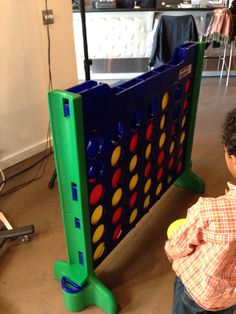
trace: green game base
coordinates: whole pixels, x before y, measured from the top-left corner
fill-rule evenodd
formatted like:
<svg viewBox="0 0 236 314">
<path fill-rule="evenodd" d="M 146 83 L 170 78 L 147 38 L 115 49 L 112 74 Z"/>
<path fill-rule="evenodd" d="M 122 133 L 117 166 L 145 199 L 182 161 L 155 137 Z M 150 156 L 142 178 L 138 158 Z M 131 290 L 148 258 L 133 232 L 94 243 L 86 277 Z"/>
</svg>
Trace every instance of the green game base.
<svg viewBox="0 0 236 314">
<path fill-rule="evenodd" d="M 174 184 L 179 187 L 182 187 L 198 193 L 204 193 L 205 187 L 205 183 L 203 179 L 192 172 L 193 171 L 189 168 L 187 168 L 180 177 L 176 180 Z"/>
<path fill-rule="evenodd" d="M 94 305 L 98 307 L 104 311 L 108 314 L 116 314 L 118 306 L 117 301 L 112 292 L 101 283 L 97 277 L 93 274 L 89 274 L 88 279 L 84 286 L 82 290 L 76 293 L 70 293 L 63 290 L 64 298 L 65 305 L 69 311 L 74 312 L 78 312 L 89 306 Z M 57 261 L 54 266 L 54 272 L 57 279 L 61 281 L 62 277 L 65 276 L 71 280 L 75 282 L 79 281 L 78 273 L 74 267 L 66 262 L 62 261 Z"/>
</svg>

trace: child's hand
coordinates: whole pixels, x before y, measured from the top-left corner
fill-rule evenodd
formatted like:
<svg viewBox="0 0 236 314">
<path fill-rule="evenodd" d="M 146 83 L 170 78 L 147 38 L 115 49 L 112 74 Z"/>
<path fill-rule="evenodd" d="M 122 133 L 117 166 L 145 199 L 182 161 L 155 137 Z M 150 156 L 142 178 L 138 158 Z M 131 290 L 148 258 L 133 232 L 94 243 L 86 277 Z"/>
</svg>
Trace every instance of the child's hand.
<svg viewBox="0 0 236 314">
<path fill-rule="evenodd" d="M 167 251 L 169 251 L 170 245 L 169 241 L 170 242 L 168 239 L 165 243 L 165 249 L 164 247 L 166 254 L 166 255 L 170 263 L 173 263 L 173 260 L 169 254 L 167 254 Z"/>
</svg>

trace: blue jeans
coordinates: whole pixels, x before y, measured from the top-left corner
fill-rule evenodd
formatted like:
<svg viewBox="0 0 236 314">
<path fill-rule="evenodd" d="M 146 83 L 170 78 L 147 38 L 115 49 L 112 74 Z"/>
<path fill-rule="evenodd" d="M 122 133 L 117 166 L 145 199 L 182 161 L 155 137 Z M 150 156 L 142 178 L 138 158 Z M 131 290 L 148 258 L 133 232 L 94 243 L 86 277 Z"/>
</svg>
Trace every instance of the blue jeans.
<svg viewBox="0 0 236 314">
<path fill-rule="evenodd" d="M 236 306 L 231 307 L 227 309 L 218 311 L 217 312 L 213 311 L 208 311 L 204 309 L 198 305 L 196 303 L 191 297 L 187 291 L 180 278 L 176 277 L 176 278 L 174 286 L 174 298 L 173 305 L 172 314 L 205 314 L 212 313 L 229 314 L 233 314 L 233 313 L 236 308 Z"/>
</svg>

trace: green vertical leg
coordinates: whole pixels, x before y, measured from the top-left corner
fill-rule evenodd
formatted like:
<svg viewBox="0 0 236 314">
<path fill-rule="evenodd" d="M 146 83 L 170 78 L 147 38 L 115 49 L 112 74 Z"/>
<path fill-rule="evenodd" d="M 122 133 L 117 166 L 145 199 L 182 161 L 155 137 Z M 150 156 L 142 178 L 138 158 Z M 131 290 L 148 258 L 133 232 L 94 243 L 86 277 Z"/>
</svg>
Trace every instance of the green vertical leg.
<svg viewBox="0 0 236 314">
<path fill-rule="evenodd" d="M 99 307 L 108 314 L 115 314 L 117 311 L 117 302 L 112 292 L 101 283 L 94 273 L 92 252 L 88 198 L 87 179 L 85 157 L 85 150 L 83 126 L 83 120 L 82 99 L 80 95 L 75 94 L 63 91 L 54 91 L 49 93 L 49 104 L 51 123 L 55 153 L 55 157 L 62 211 L 68 255 L 68 262 L 62 261 L 57 261 L 54 266 L 54 273 L 56 277 L 61 283 L 65 305 L 69 311 L 77 312 L 82 310 L 88 306 L 94 305 Z"/>
<path fill-rule="evenodd" d="M 193 192 L 203 193 L 205 189 L 205 184 L 203 179 L 192 172 L 191 167 L 191 158 L 193 139 L 196 120 L 197 109 L 201 80 L 203 61 L 204 52 L 205 48 L 205 43 L 198 43 L 198 54 L 196 65 L 196 70 L 193 83 L 194 88 L 192 96 L 192 101 L 190 114 L 189 127 L 189 135 L 187 141 L 186 147 L 185 162 L 185 170 L 181 176 L 175 181 L 175 185 L 181 187 L 195 191 Z"/>
</svg>

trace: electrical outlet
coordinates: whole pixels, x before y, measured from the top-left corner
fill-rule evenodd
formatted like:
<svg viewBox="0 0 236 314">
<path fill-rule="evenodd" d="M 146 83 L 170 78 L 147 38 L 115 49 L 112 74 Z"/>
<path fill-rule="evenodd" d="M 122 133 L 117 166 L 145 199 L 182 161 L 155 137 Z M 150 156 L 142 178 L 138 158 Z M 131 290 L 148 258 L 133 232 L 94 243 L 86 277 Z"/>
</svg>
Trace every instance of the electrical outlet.
<svg viewBox="0 0 236 314">
<path fill-rule="evenodd" d="M 43 10 L 42 12 L 43 24 L 46 25 L 50 24 L 54 24 L 53 10 L 49 9 L 51 10 Z"/>
</svg>

